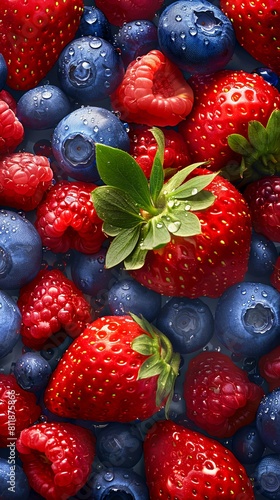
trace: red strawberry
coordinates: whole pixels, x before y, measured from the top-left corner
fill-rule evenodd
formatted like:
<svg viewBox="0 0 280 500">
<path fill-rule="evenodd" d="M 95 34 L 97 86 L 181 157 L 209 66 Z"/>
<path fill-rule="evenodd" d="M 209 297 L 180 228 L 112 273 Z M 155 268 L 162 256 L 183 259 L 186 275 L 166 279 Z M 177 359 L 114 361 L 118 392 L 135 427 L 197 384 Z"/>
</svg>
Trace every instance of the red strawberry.
<svg viewBox="0 0 280 500">
<path fill-rule="evenodd" d="M 35 0 L 27 0 L 23 2 L 16 0 L 8 0 L 0 3 L 0 19 L 1 51 L 8 65 L 8 74 L 7 83 L 11 89 L 27 90 L 36 86 L 46 75 L 56 62 L 62 50 L 74 37 L 78 28 L 83 9 L 83 0 L 45 0 L 39 3 Z"/>
<path fill-rule="evenodd" d="M 247 373 L 232 362 L 228 356 L 220 352 L 215 351 L 211 352 L 203 351 L 192 359 L 189 363 L 184 382 L 184 395 L 186 403 L 186 415 L 198 426 L 212 436 L 222 438 L 231 436 L 242 426 L 252 423 L 255 418 L 256 412 L 264 393 L 261 387 L 249 381 Z"/>
<path fill-rule="evenodd" d="M 252 218 L 252 224 L 255 231 L 262 234 L 274 242 L 280 242 L 280 215 L 279 210 L 280 192 L 279 194 L 280 186 L 280 176 L 267 176 L 249 184 L 244 191 L 244 196 L 248 203 Z"/>
<path fill-rule="evenodd" d="M 83 487 L 89 476 L 95 453 L 95 439 L 92 433 L 88 429 L 69 423 L 48 422 L 35 425 L 22 431 L 17 441 L 16 447 L 19 452 L 25 474 L 31 487 L 43 497 L 47 500 L 65 500 L 74 495 Z"/>
<path fill-rule="evenodd" d="M 147 434 L 144 443 L 144 450 L 146 477 L 151 500 L 167 499 L 186 500 L 196 500 L 200 499 L 215 500 L 222 498 L 229 500 L 230 498 L 238 500 L 253 500 L 254 496 L 251 482 L 247 475 L 245 470 L 232 453 L 219 442 L 184 427 L 169 420 L 156 422 Z"/>
<path fill-rule="evenodd" d="M 39 417 L 41 413 L 41 409 L 36 402 L 36 397 L 33 393 L 23 390 L 18 384 L 13 374 L 0 374 L 0 447 L 5 447 L 19 436 L 21 431 L 35 422 Z"/>
<path fill-rule="evenodd" d="M 7 154 L 5 153 L 13 152 L 23 139 L 24 135 L 24 130 L 23 126 L 16 116 L 14 112 L 6 101 L 0 99 L 0 155 Z"/>
<path fill-rule="evenodd" d="M 123 422 L 129 422 L 137 419 L 144 420 L 151 417 L 164 404 L 168 404 L 167 398 L 172 398 L 173 388 L 178 372 L 180 356 L 172 352 L 172 347 L 168 339 L 143 319 L 127 316 L 107 316 L 99 318 L 89 325 L 79 337 L 72 343 L 59 362 L 45 391 L 45 405 L 52 412 L 64 417 L 92 420 L 100 422 L 116 421 Z"/>
<path fill-rule="evenodd" d="M 129 128 L 130 148 L 130 153 L 141 167 L 148 179 L 150 176 L 153 162 L 157 149 L 157 144 L 156 140 L 148 126 L 142 125 L 131 124 Z M 164 160 L 163 165 L 165 177 L 169 177 L 171 173 L 175 173 L 179 169 L 186 166 L 190 163 L 190 158 L 187 146 L 181 134 L 172 129 L 162 129 L 165 141 L 164 152 Z"/>
<path fill-rule="evenodd" d="M 97 252 L 105 238 L 102 232 L 101 221 L 96 212 L 91 202 L 91 192 L 97 187 L 93 184 L 77 181 L 72 181 L 62 180 L 50 188 L 46 196 L 37 208 L 37 217 L 35 223 L 36 228 L 42 239 L 43 244 L 54 252 L 63 253 L 73 249 L 88 254 Z"/>
<path fill-rule="evenodd" d="M 30 347 L 40 349 L 49 337 L 62 329 L 69 335 L 74 338 L 78 336 L 91 321 L 91 307 L 84 297 L 81 291 L 59 270 L 55 269 L 53 270 L 42 270 L 38 274 L 30 283 L 21 288 L 18 300 L 18 306 L 22 315 L 22 320 L 21 333 L 24 344 Z"/>
<path fill-rule="evenodd" d="M 277 89 L 267 82 L 260 76 L 256 74 L 251 74 L 241 70 L 222 70 L 211 74 L 191 77 L 189 82 L 193 89 L 195 97 L 193 108 L 186 120 L 180 124 L 180 131 L 187 142 L 193 161 L 210 161 L 209 169 L 216 170 L 223 169 L 230 163 L 233 168 L 241 162 L 241 155 L 233 152 L 228 143 L 228 136 L 232 134 L 240 134 L 247 138 L 249 121 L 257 120 L 265 126 L 273 110 L 280 108 L 280 95 Z"/>
<path fill-rule="evenodd" d="M 195 164 L 179 171 L 164 184 L 162 168 L 159 157 L 163 157 L 163 137 L 155 165 L 152 171 L 149 184 L 138 164 L 126 153 L 101 145 L 96 146 L 98 169 L 101 177 L 106 185 L 96 188 L 92 194 L 95 208 L 104 221 L 103 231 L 114 238 L 106 254 L 106 266 L 111 267 L 123 261 L 126 269 L 130 271 L 134 278 L 142 284 L 166 296 L 184 296 L 192 298 L 203 296 L 219 297 L 226 288 L 243 279 L 246 272 L 251 238 L 251 227 L 249 211 L 244 199 L 238 190 L 228 181 Z M 156 135 L 161 134 L 157 128 Z"/>
<path fill-rule="evenodd" d="M 193 102 L 193 92 L 183 75 L 176 65 L 167 59 L 163 53 L 158 50 L 153 50 L 131 62 L 127 68 L 123 79 L 121 83 L 111 96 L 111 100 L 112 108 L 120 114 L 120 118 L 125 121 L 161 127 L 170 126 L 175 126 L 189 114 L 192 108 Z"/>
<path fill-rule="evenodd" d="M 242 0 L 236 0 L 232 1 L 226 0 L 220 0 L 220 8 L 229 18 L 233 24 L 237 39 L 241 46 L 245 48 L 250 55 L 279 74 L 280 72 L 280 19 L 279 0 L 274 0 L 265 1 L 261 0 L 255 0 L 252 2 L 245 2 Z"/>
<path fill-rule="evenodd" d="M 110 23 L 117 26 L 122 26 L 126 22 L 142 19 L 152 20 L 156 12 L 162 5 L 164 0 L 130 0 L 128 3 L 127 0 L 118 0 L 118 2 L 115 0 L 96 0 L 95 3 L 96 7 L 100 9 L 104 14 Z"/>
<path fill-rule="evenodd" d="M 43 194 L 51 184 L 53 173 L 48 158 L 26 152 L 14 153 L 0 157 L 0 204 L 27 211 L 35 209 L 43 198 Z"/>
<path fill-rule="evenodd" d="M 280 386 L 280 345 L 279 345 L 268 353 L 264 354 L 259 360 L 259 371 L 261 376 L 267 381 L 268 385 L 269 391 L 272 391 Z"/>
</svg>

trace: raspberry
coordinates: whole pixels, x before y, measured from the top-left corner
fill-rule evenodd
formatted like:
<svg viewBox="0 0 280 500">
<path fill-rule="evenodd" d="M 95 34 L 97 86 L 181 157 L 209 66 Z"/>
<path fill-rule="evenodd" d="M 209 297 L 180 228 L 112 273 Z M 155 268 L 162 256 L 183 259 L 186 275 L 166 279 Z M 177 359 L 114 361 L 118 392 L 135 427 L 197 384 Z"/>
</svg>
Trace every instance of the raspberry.
<svg viewBox="0 0 280 500">
<path fill-rule="evenodd" d="M 9 91 L 3 89 L 3 90 L 0 91 L 0 100 L 2 100 L 6 102 L 14 113 L 16 116 L 17 108 L 17 102 L 10 92 L 7 92 Z"/>
<path fill-rule="evenodd" d="M 39 205 L 37 209 L 37 217 L 35 223 L 36 228 L 42 240 L 42 243 L 55 253 L 65 253 L 70 249 L 74 249 L 82 253 L 89 254 L 97 252 L 100 248 L 105 238 L 102 228 L 102 221 L 97 215 L 91 200 L 91 192 L 96 187 L 94 184 L 77 181 L 72 181 L 62 180 L 50 188 L 45 198 Z"/>
<path fill-rule="evenodd" d="M 51 422 L 49 423 L 40 423 L 22 431 L 16 445 L 18 451 L 22 462 L 24 471 L 28 479 L 30 486 L 46 500 L 65 500 L 74 495 L 83 487 L 87 480 L 91 471 L 91 466 L 94 459 L 95 451 L 95 439 L 92 433 L 88 429 L 69 423 L 63 423 Z"/>
<path fill-rule="evenodd" d="M 13 152 L 23 139 L 24 135 L 24 130 L 23 126 L 20 122 L 15 115 L 14 111 L 10 108 L 8 103 L 4 100 L 0 100 L 0 154 L 5 154 L 11 152 Z"/>
<path fill-rule="evenodd" d="M 35 394 L 26 391 L 21 388 L 12 374 L 0 374 L 0 447 L 5 447 L 9 444 L 11 437 L 15 439 L 19 436 L 21 431 L 35 422 L 39 417 L 41 413 L 41 408 L 36 403 L 36 398 Z"/>
<path fill-rule="evenodd" d="M 187 370 L 184 385 L 184 394 L 186 402 L 187 411 L 187 415 L 193 422 L 212 436 L 220 438 L 230 437 L 242 426 L 252 423 L 255 417 L 260 401 L 264 394 L 262 388 L 255 384 L 249 381 L 247 373 L 232 362 L 230 358 L 226 355 L 217 351 L 211 352 L 204 351 L 191 360 Z"/>
<path fill-rule="evenodd" d="M 271 275 L 270 276 L 270 282 L 273 287 L 277 289 L 278 292 L 280 292 L 280 256 L 279 256 L 276 261 Z"/>
<path fill-rule="evenodd" d="M 27 211 L 35 209 L 42 199 L 44 193 L 51 184 L 53 176 L 53 172 L 50 166 L 49 160 L 45 157 L 36 155 L 26 152 L 12 153 L 0 158 L 0 201 L 1 205 L 6 205 L 10 207 Z"/>
<path fill-rule="evenodd" d="M 21 332 L 23 343 L 31 348 L 41 349 L 48 338 L 57 332 L 62 329 L 73 338 L 77 337 L 91 320 L 91 307 L 84 297 L 81 291 L 59 270 L 41 270 L 33 281 L 21 288 L 18 300 L 18 306 L 22 315 L 22 321 Z"/>
<path fill-rule="evenodd" d="M 269 391 L 273 391 L 275 389 L 280 387 L 280 346 L 278 346 L 268 353 L 263 355 L 259 360 L 259 367 L 260 375 L 268 382 Z"/>
<path fill-rule="evenodd" d="M 128 66 L 122 82 L 112 94 L 111 99 L 112 108 L 120 114 L 120 118 L 125 121 L 161 127 L 168 126 L 175 126 L 187 116 L 191 111 L 194 99 L 192 90 L 178 67 L 166 58 L 163 53 L 158 50 L 153 50 L 131 62 Z"/>
</svg>

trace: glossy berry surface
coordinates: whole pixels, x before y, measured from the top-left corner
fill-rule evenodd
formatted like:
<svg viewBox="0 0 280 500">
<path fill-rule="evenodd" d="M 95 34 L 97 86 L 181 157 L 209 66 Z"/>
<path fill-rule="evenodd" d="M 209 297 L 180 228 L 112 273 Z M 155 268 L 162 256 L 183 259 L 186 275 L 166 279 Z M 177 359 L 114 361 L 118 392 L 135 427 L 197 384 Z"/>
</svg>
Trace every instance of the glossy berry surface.
<svg viewBox="0 0 280 500">
<path fill-rule="evenodd" d="M 105 467 L 122 467 L 131 468 L 137 464 L 141 458 L 143 451 L 143 444 L 142 437 L 136 425 L 116 423 L 113 422 L 97 431 L 96 439 L 96 454 Z"/>
<path fill-rule="evenodd" d="M 47 383 L 52 371 L 50 366 L 48 362 L 39 354 L 35 352 L 28 352 L 21 355 L 17 360 L 14 367 L 13 372 L 18 383 L 22 389 L 36 393 L 40 391 L 46 387 Z"/>
<path fill-rule="evenodd" d="M 28 500 L 30 497 L 30 487 L 26 476 L 21 466 L 17 464 L 12 464 L 7 460 L 3 458 L 0 458 L 0 497 L 7 500 Z"/>
<path fill-rule="evenodd" d="M 15 115 L 14 110 L 10 108 L 9 104 L 4 100 L 0 100 L 0 116 L 1 120 L 0 131 L 0 154 L 3 154 L 15 151 L 16 147 L 20 144 L 23 139 L 24 135 L 24 129 L 22 124 Z"/>
<path fill-rule="evenodd" d="M 0 291 L 0 359 L 4 357 L 11 352 L 13 348 L 19 340 L 20 329 L 21 325 L 21 315 L 20 311 L 16 302 L 9 294 L 4 291 Z"/>
<path fill-rule="evenodd" d="M 119 29 L 114 38 L 114 44 L 120 51 L 122 60 L 123 60 L 125 67 L 138 57 L 154 49 L 158 49 L 158 37 L 157 26 L 151 21 L 141 19 L 124 23 Z"/>
<path fill-rule="evenodd" d="M 112 37 L 111 29 L 111 25 L 102 11 L 96 7 L 91 5 L 84 5 L 84 7 L 77 34 L 80 36 L 86 36 L 91 35 L 91 36 L 104 38 L 105 40 L 110 41 Z"/>
<path fill-rule="evenodd" d="M 111 467 L 109 468 L 103 468 L 96 474 L 94 476 L 92 483 L 92 489 L 93 497 L 97 500 L 102 500 L 105 498 L 119 499 L 124 500 L 132 498 L 134 500 L 149 500 L 149 494 L 146 482 L 142 479 L 144 478 L 131 469 L 119 467 Z"/>
<path fill-rule="evenodd" d="M 280 497 L 280 489 L 279 485 L 280 475 L 280 459 L 278 454 L 270 454 L 265 456 L 260 460 L 255 469 L 253 476 L 255 486 L 255 490 L 257 494 L 261 495 L 261 498 L 265 498 L 273 500 L 278 500 Z"/>
<path fill-rule="evenodd" d="M 163 4 L 163 0 L 143 0 L 145 1 L 134 0 L 128 4 L 125 0 L 121 0 L 117 3 L 113 0 L 98 0 L 95 2 L 97 7 L 101 9 L 111 24 L 118 26 L 124 25 L 122 23 L 129 22 L 134 20 L 143 19 L 152 19 L 157 11 Z"/>
<path fill-rule="evenodd" d="M 243 464 L 253 464 L 257 463 L 261 459 L 265 449 L 265 446 L 261 438 L 255 425 L 251 424 L 252 425 L 247 425 L 239 429 L 234 435 L 232 439 L 231 445 L 231 449 L 238 460 Z"/>
<path fill-rule="evenodd" d="M 279 427 L 280 413 L 279 409 L 280 405 L 280 389 L 278 388 L 271 392 L 267 393 L 261 401 L 257 412 L 256 419 L 256 425 L 259 433 L 264 444 L 272 450 L 278 454 L 280 450 L 280 436 Z"/>
<path fill-rule="evenodd" d="M 251 241 L 251 245 L 248 266 L 248 272 L 253 275 L 261 277 L 269 276 L 272 274 L 278 255 L 277 248 L 273 241 L 267 238 L 263 235 L 253 231 Z"/>
</svg>

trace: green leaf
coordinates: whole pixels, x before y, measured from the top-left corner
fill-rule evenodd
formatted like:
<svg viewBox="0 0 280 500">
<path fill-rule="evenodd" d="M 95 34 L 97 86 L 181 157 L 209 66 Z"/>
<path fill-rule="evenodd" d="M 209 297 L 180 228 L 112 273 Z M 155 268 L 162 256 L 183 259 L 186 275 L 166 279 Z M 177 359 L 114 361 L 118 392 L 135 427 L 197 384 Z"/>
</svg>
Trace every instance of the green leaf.
<svg viewBox="0 0 280 500">
<path fill-rule="evenodd" d="M 118 235 L 122 230 L 123 232 L 123 228 L 118 227 L 110 224 L 106 222 L 103 222 L 102 229 L 105 234 L 109 236 L 114 237 Z"/>
<path fill-rule="evenodd" d="M 99 174 L 104 183 L 109 186 L 113 186 L 127 192 L 142 209 L 149 211 L 153 208 L 149 188 L 148 181 L 142 169 L 130 154 L 122 150 L 101 144 L 96 144 L 96 161 Z"/>
<path fill-rule="evenodd" d="M 199 176 L 194 177 L 182 185 L 172 192 L 172 198 L 181 199 L 188 199 L 192 196 L 196 195 L 208 186 L 216 176 L 218 172 L 211 174 L 207 174 Z M 168 198 L 171 198 L 171 195 L 168 195 Z"/>
<path fill-rule="evenodd" d="M 156 156 L 161 164 L 162 166 L 164 162 L 164 160 L 165 139 L 163 131 L 157 127 L 152 127 L 150 130 L 156 140 L 157 144 L 157 149 Z"/>
<path fill-rule="evenodd" d="M 140 327 L 143 330 L 149 333 L 153 339 L 157 341 L 158 346 L 160 345 L 159 342 L 159 335 L 161 332 L 153 325 L 142 316 L 138 316 L 131 312 L 129 313 L 132 318 Z M 136 338 L 133 342 L 133 347 L 135 342 L 137 342 Z"/>
<path fill-rule="evenodd" d="M 126 270 L 132 270 L 141 268 L 144 265 L 146 256 L 148 252 L 148 250 L 142 249 L 142 247 L 138 245 L 133 250 L 125 259 L 124 261 L 124 265 Z"/>
<path fill-rule="evenodd" d="M 139 225 L 131 229 L 125 229 L 116 236 L 111 243 L 107 251 L 106 256 L 106 260 L 105 264 L 107 268 L 113 267 L 120 263 L 127 258 L 127 256 L 131 254 L 136 246 L 140 235 L 141 229 Z"/>
<path fill-rule="evenodd" d="M 276 154 L 280 152 L 280 110 L 274 110 L 271 114 L 267 123 L 266 129 L 269 136 L 269 139 L 270 149 L 269 153 Z"/>
<path fill-rule="evenodd" d="M 164 194 L 170 194 L 182 184 L 190 173 L 197 168 L 206 165 L 206 163 L 197 162 L 184 168 L 180 170 L 164 184 L 163 189 Z"/>
<path fill-rule="evenodd" d="M 154 203 L 155 203 L 160 193 L 163 186 L 164 180 L 164 171 L 163 167 L 164 155 L 164 149 L 165 141 L 163 132 L 159 128 L 153 127 L 151 131 L 155 138 L 157 143 L 157 150 L 154 159 L 150 177 L 150 192 Z"/>
<path fill-rule="evenodd" d="M 122 190 L 118 188 L 110 186 L 101 186 L 93 190 L 91 195 L 96 212 L 101 219 L 114 226 L 124 228 L 131 228 L 143 221 L 143 219 L 139 213 L 139 210 L 129 195 Z"/>
<path fill-rule="evenodd" d="M 145 227 L 144 227 L 142 232 L 143 236 L 143 240 L 141 242 L 142 249 L 151 250 L 159 248 L 167 244 L 170 240 L 170 234 L 166 227 L 162 221 L 162 217 L 158 216 L 160 217 L 155 217 L 149 220 Z"/>
<path fill-rule="evenodd" d="M 165 217 L 162 218 L 162 220 L 169 232 L 170 232 L 177 236 L 184 237 L 188 237 L 196 235 L 201 233 L 201 227 L 200 222 L 197 216 L 193 213 L 182 208 L 180 210 L 179 206 L 176 210 L 174 210 Z"/>
<path fill-rule="evenodd" d="M 183 206 L 188 210 L 196 211 L 200 210 L 204 210 L 209 207 L 213 204 L 216 198 L 214 194 L 212 192 L 205 190 L 204 190 L 193 196 L 189 199 L 188 199 L 186 203 L 183 203 Z"/>
<path fill-rule="evenodd" d="M 135 338 L 132 343 L 133 350 L 143 355 L 145 355 L 149 356 L 159 352 L 159 345 L 156 339 L 155 339 L 151 337 L 146 334 L 144 334 L 137 337 Z"/>
<path fill-rule="evenodd" d="M 248 154 L 249 151 L 252 151 L 252 148 L 249 142 L 246 138 L 239 134 L 232 134 L 228 136 L 228 144 L 233 151 L 243 156 Z"/>
<path fill-rule="evenodd" d="M 157 352 L 157 353 L 149 357 L 142 364 L 139 370 L 138 375 L 138 379 L 143 379 L 152 377 L 158 375 L 160 375 L 164 367 L 164 364 L 160 356 L 159 352 Z"/>
<path fill-rule="evenodd" d="M 264 151 L 262 152 L 266 153 L 268 148 L 269 137 L 265 127 L 258 121 L 254 120 L 249 122 L 248 127 L 248 137 L 250 142 L 253 147 L 257 150 Z"/>
</svg>

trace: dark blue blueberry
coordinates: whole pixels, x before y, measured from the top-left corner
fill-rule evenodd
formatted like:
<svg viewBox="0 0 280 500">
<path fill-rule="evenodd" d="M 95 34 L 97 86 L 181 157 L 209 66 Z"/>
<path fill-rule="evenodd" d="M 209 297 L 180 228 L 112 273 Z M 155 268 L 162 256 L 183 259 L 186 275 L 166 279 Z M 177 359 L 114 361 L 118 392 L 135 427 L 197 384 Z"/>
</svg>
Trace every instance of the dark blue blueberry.
<svg viewBox="0 0 280 500">
<path fill-rule="evenodd" d="M 25 284 L 29 282 L 36 276 L 40 269 L 42 258 L 42 245 L 40 236 L 31 222 L 27 218 L 23 217 L 16 212 L 10 210 L 0 209 L 0 289 L 11 290 L 20 288 Z"/>
<path fill-rule="evenodd" d="M 255 425 L 251 424 L 252 425 L 247 425 L 239 429 L 234 435 L 231 442 L 231 449 L 234 454 L 239 461 L 243 464 L 254 464 L 260 460 L 265 450 L 265 446 L 261 438 Z"/>
<path fill-rule="evenodd" d="M 280 318 L 280 293 L 272 286 L 260 283 L 250 282 L 242 282 L 229 287 L 219 299 L 216 307 L 215 316 L 215 332 L 217 337 L 225 347 L 235 354 L 245 357 L 259 357 L 276 346 L 279 340 Z"/>
<path fill-rule="evenodd" d="M 277 453 L 280 453 L 280 388 L 278 388 L 273 391 L 265 395 L 262 399 L 259 406 L 256 416 L 256 425 L 261 438 L 264 444 Z"/>
<path fill-rule="evenodd" d="M 8 69 L 7 64 L 5 60 L 3 55 L 0 52 L 0 91 L 3 90 L 4 87 L 6 83 L 8 74 Z"/>
<path fill-rule="evenodd" d="M 68 98 L 61 89 L 53 85 L 48 84 L 36 87 L 24 93 L 17 103 L 17 116 L 23 125 L 24 126 L 32 129 L 41 130 L 55 127 L 58 122 L 65 116 L 71 112 L 71 105 Z"/>
<path fill-rule="evenodd" d="M 138 463 L 142 456 L 143 450 L 143 442 L 140 434 L 136 426 L 132 424 L 128 424 L 113 422 L 97 431 L 96 449 L 96 453 L 100 461 L 107 467 L 133 467 Z"/>
<path fill-rule="evenodd" d="M 70 97 L 78 101 L 80 104 L 93 105 L 99 100 L 106 99 L 117 87 L 122 81 L 124 74 L 124 66 L 120 54 L 111 43 L 100 37 L 85 36 L 74 40 L 64 48 L 59 57 L 58 64 L 58 77 L 62 90 Z"/>
<path fill-rule="evenodd" d="M 73 341 L 73 339 L 67 335 L 63 330 L 58 337 L 55 337 L 62 342 L 55 347 L 51 341 L 49 346 L 45 343 L 44 349 L 39 352 L 41 356 L 49 365 L 52 371 L 56 368 L 57 365 L 63 354 Z"/>
<path fill-rule="evenodd" d="M 143 476 L 141 476 L 132 469 L 115 467 L 110 468 L 104 468 L 94 475 L 92 483 L 92 494 L 91 499 L 98 500 L 149 500 L 149 495 L 148 488 L 144 479 Z"/>
<path fill-rule="evenodd" d="M 77 35 L 79 36 L 86 36 L 91 35 L 91 36 L 104 38 L 106 40 L 111 42 L 112 40 L 111 26 L 103 12 L 95 6 L 89 6 L 85 5 L 83 11 Z"/>
<path fill-rule="evenodd" d="M 256 73 L 264 78 L 265 82 L 266 81 L 277 88 L 280 92 L 280 78 L 278 74 L 277 74 L 269 68 L 265 67 L 258 67 L 260 68 L 256 68 L 252 73 Z"/>
<path fill-rule="evenodd" d="M 210 73 L 215 72 L 225 67 L 233 55 L 235 47 L 236 41 L 234 30 L 231 22 L 225 14 L 217 7 L 206 0 L 180 0 L 168 6 L 162 13 L 159 19 L 158 26 L 158 36 L 160 48 L 164 54 L 182 70 L 190 73 L 199 74 Z"/>
<path fill-rule="evenodd" d="M 11 457 L 7 459 L 0 458 L 0 498 L 4 500 L 29 500 L 30 489 L 28 481 L 26 476 L 21 466 L 15 463 L 14 464 L 14 459 L 10 453 Z"/>
<path fill-rule="evenodd" d="M 112 112 L 102 107 L 86 106 L 78 109 L 72 112 L 61 120 L 54 130 L 52 138 L 52 145 L 54 157 L 62 170 L 68 175 L 74 179 L 89 182 L 96 182 L 100 180 L 96 166 L 95 147 L 95 143 L 103 143 L 110 146 L 128 151 L 130 147 L 130 141 L 125 126 L 117 116 Z"/>
<path fill-rule="evenodd" d="M 209 307 L 201 299 L 178 298 L 174 297 L 167 302 L 162 308 L 156 321 L 156 325 L 170 340 L 175 350 L 183 354 L 194 352 L 204 347 L 210 340 L 213 334 L 214 328 L 214 321 L 212 313 Z"/>
<path fill-rule="evenodd" d="M 267 498 L 273 500 L 280 500 L 280 455 L 276 454 L 270 454 L 263 457 L 257 465 L 255 469 L 253 474 L 254 486 L 254 490 L 256 494 L 261 495 L 256 498 Z"/>
<path fill-rule="evenodd" d="M 150 322 L 156 318 L 161 309 L 161 295 L 147 288 L 131 278 L 125 278 L 116 282 L 110 289 L 108 293 L 108 304 L 112 314 L 119 316 L 127 314 L 131 312 L 137 315 L 142 315 Z"/>
<path fill-rule="evenodd" d="M 19 339 L 20 330 L 21 326 L 21 314 L 19 309 L 15 301 L 4 291 L 0 291 L 0 358 L 2 358 L 11 352 L 14 346 L 15 346 Z"/>
<path fill-rule="evenodd" d="M 251 241 L 251 245 L 248 266 L 248 272 L 253 275 L 259 277 L 265 277 L 269 278 L 270 274 L 273 272 L 274 266 L 278 256 L 278 252 L 276 247 L 274 243 L 263 235 L 257 233 L 253 231 Z"/>
<path fill-rule="evenodd" d="M 14 374 L 18 383 L 24 390 L 32 392 L 38 392 L 45 389 L 50 377 L 52 370 L 50 365 L 39 353 L 35 352 L 27 352 L 19 356 L 14 366 Z"/>
<path fill-rule="evenodd" d="M 130 62 L 154 49 L 158 49 L 158 42 L 157 27 L 152 21 L 144 20 L 138 20 L 125 23 L 119 29 L 115 36 L 114 45 L 118 47 L 121 52 L 121 56 L 125 66 L 127 66 Z"/>
</svg>

